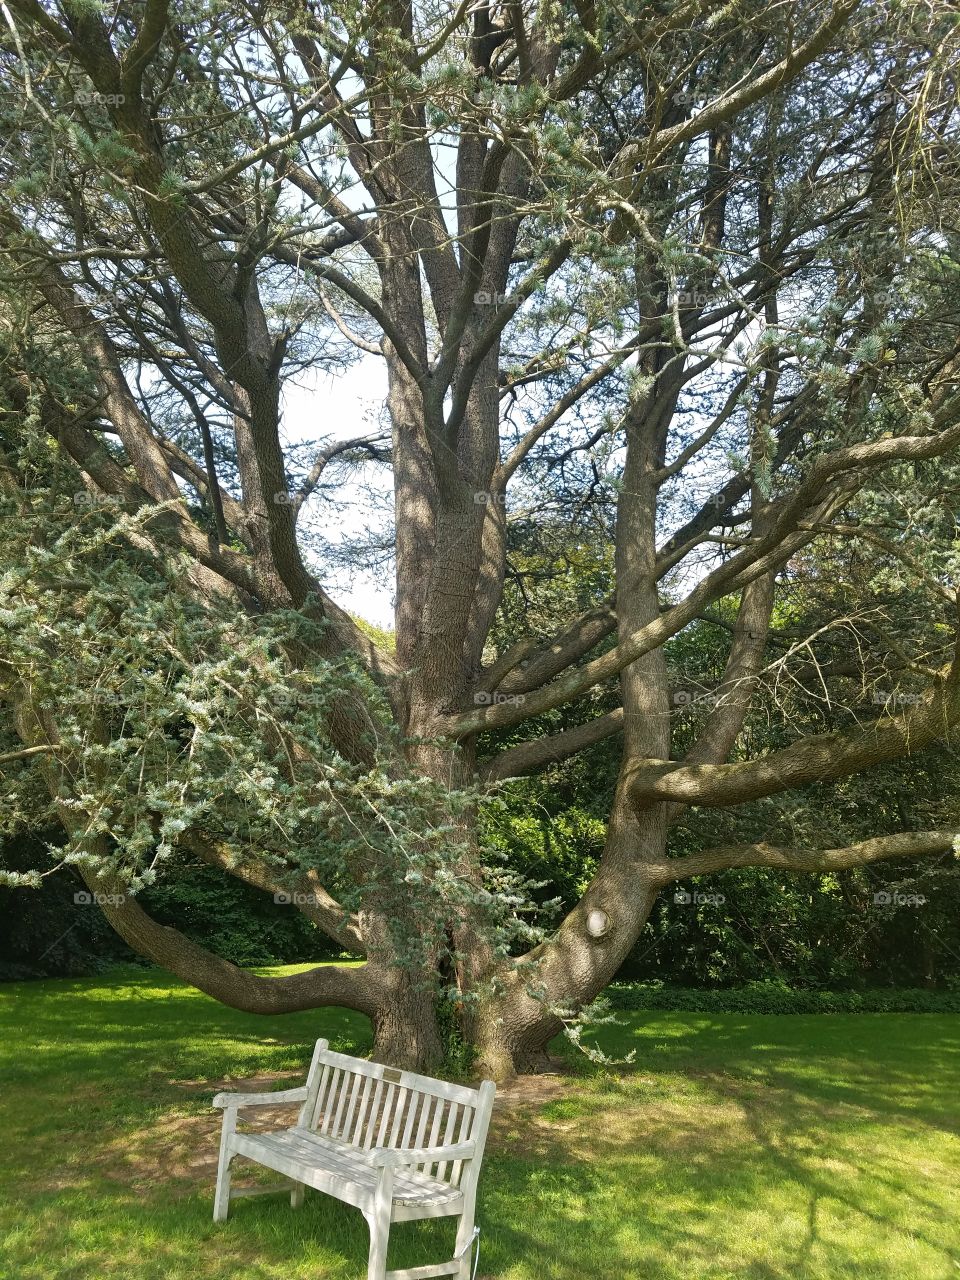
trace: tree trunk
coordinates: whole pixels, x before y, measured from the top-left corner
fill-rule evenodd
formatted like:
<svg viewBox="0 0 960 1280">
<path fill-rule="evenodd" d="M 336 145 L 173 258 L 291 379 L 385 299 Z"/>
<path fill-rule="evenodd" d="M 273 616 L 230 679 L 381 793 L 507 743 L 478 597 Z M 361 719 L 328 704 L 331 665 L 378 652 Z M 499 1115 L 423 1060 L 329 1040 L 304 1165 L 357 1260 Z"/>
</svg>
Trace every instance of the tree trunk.
<svg viewBox="0 0 960 1280">
<path fill-rule="evenodd" d="M 398 965 L 388 968 L 379 967 L 373 983 L 379 994 L 378 1006 L 371 1019 L 374 1033 L 373 1059 L 400 1068 L 428 1073 L 437 1070 L 443 1056 L 443 1044 L 438 1023 L 435 999 L 435 976 L 428 972 L 405 969 Z"/>
<path fill-rule="evenodd" d="M 500 1080 L 520 1071 L 541 1069 L 548 1061 L 548 1043 L 562 1031 L 565 1017 L 575 1018 L 612 981 L 646 926 L 659 889 L 643 874 L 645 861 L 664 858 L 667 824 L 663 805 L 637 816 L 624 799 L 622 789 L 614 806 L 604 850 L 595 877 L 583 898 L 549 941 L 530 953 L 521 969 L 502 964 L 496 978 L 497 991 L 465 1021 L 465 1035 L 475 1051 L 477 1072 Z"/>
</svg>

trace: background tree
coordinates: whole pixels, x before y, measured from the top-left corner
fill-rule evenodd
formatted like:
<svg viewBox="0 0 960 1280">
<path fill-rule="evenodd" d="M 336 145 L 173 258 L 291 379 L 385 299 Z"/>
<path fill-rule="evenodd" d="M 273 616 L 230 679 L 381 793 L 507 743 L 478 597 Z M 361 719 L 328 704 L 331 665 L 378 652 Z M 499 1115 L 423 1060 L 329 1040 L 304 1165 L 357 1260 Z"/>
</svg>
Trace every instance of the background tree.
<svg viewBox="0 0 960 1280">
<path fill-rule="evenodd" d="M 684 812 L 737 806 L 862 773 L 948 739 L 960 709 L 948 486 L 960 433 L 957 392 L 955 14 L 944 4 L 879 12 L 863 4 L 490 5 L 122 4 L 8 0 L 0 62 L 4 87 L 2 451 L 4 672 L 8 822 L 60 820 L 65 849 L 130 945 L 223 1001 L 268 1012 L 340 1002 L 370 1015 L 380 1056 L 425 1066 L 441 1051 L 437 1002 L 447 992 L 483 1070 L 501 1075 L 539 1055 L 565 1015 L 602 991 L 632 948 L 661 890 L 684 878 L 744 866 L 831 872 L 885 858 L 949 853 L 953 827 L 888 833 L 825 849 L 769 839 L 677 852 L 669 833 Z M 806 556 L 882 547 L 927 613 L 921 656 L 908 636 L 899 703 L 853 708 L 823 731 L 782 718 L 779 746 L 746 732 L 776 622 Z M 547 938 L 525 949 L 517 884 L 486 857 L 475 827 L 480 788 L 542 769 L 616 734 L 622 747 L 601 856 L 585 893 Z M 148 916 L 135 893 L 164 874 L 180 847 L 267 890 L 295 886 L 314 922 L 369 962 L 269 980 L 239 969 Z M 335 604 L 299 530 L 311 506 L 322 528 L 324 471 L 361 452 L 389 463 L 394 486 L 395 652 L 386 651 Z M 358 352 L 386 361 L 391 439 L 319 440 L 313 459 L 284 446 L 282 387 L 306 367 L 341 365 Z M 610 590 L 547 635 L 504 598 L 511 521 L 525 511 L 555 557 L 603 535 L 613 541 Z M 669 645 L 706 614 L 724 618 L 727 648 L 708 714 L 693 723 L 672 699 Z M 887 628 L 861 660 L 870 681 L 904 645 Z M 550 715 L 576 703 L 598 713 L 554 730 Z M 516 742 L 485 756 L 490 733 L 513 729 Z M 943 499 L 915 505 L 924 475 Z M 800 642 L 815 656 L 823 630 Z"/>
</svg>

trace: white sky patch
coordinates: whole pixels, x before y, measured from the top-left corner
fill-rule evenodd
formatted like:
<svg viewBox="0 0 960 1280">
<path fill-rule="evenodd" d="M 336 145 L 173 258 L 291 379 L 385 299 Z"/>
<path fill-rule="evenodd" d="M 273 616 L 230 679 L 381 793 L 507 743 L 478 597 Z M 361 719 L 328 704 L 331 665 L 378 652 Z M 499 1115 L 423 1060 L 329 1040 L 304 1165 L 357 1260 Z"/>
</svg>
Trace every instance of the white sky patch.
<svg viewBox="0 0 960 1280">
<path fill-rule="evenodd" d="M 364 355 L 346 371 L 331 375 L 318 370 L 307 371 L 294 382 L 289 380 L 283 388 L 283 432 L 286 443 L 341 441 L 373 433 L 380 427 L 387 393 L 387 374 L 384 360 L 372 355 Z M 364 532 L 369 523 L 369 507 L 366 489 L 378 474 L 385 495 L 392 489 L 388 469 L 364 468 L 364 475 L 346 483 L 338 493 L 335 510 L 321 497 L 308 502 L 299 521 L 306 532 L 314 521 L 328 540 L 335 543 Z M 324 586 L 343 609 L 376 625 L 393 628 L 394 583 L 391 576 L 381 572 L 339 571 L 324 575 Z"/>
</svg>

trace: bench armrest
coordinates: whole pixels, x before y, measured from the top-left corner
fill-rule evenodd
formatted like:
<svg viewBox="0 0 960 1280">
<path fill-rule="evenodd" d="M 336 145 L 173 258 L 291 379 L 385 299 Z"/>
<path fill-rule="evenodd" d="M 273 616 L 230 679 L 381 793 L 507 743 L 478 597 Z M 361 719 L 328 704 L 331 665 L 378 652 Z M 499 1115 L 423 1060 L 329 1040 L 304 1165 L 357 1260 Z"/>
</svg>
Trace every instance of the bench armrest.
<svg viewBox="0 0 960 1280">
<path fill-rule="evenodd" d="M 296 1088 L 272 1092 L 252 1093 L 220 1093 L 215 1096 L 211 1105 L 216 1108 L 241 1107 L 263 1105 L 274 1105 L 306 1101 L 308 1091 L 306 1085 Z"/>
<path fill-rule="evenodd" d="M 475 1145 L 472 1141 L 442 1146 L 409 1149 L 375 1148 L 363 1154 L 368 1162 L 375 1167 L 396 1166 L 411 1164 L 421 1164 L 468 1159 L 475 1154 Z"/>
</svg>

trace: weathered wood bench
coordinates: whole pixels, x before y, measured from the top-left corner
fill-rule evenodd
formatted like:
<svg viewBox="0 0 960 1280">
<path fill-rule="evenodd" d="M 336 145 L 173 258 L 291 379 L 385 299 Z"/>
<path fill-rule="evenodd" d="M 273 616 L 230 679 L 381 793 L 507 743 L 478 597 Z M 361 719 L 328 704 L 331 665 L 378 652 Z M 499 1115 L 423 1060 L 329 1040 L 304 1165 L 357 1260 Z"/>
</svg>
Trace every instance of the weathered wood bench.
<svg viewBox="0 0 960 1280">
<path fill-rule="evenodd" d="M 241 1155 L 292 1180 L 291 1205 L 301 1207 L 308 1186 L 360 1208 L 370 1228 L 367 1280 L 426 1280 L 430 1277 L 451 1276 L 469 1280 L 471 1246 L 479 1231 L 473 1225 L 477 1183 L 496 1087 L 487 1081 L 475 1090 L 330 1051 L 326 1039 L 317 1041 L 305 1086 L 284 1091 L 252 1094 L 220 1093 L 212 1103 L 224 1112 L 213 1220 L 225 1221 L 232 1196 L 268 1193 L 276 1188 L 231 1191 L 231 1161 Z M 387 1247 L 391 1222 L 458 1215 L 459 1221 L 453 1259 L 440 1264 L 386 1271 Z M 271 1132 L 237 1132 L 238 1113 L 246 1107 L 302 1103 L 295 1126 Z"/>
</svg>

